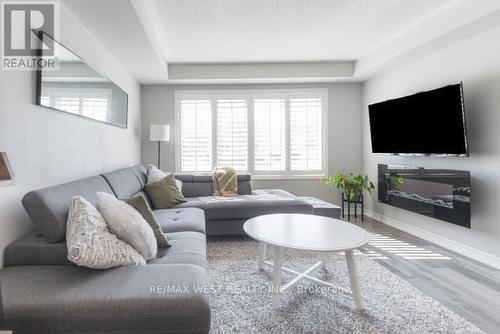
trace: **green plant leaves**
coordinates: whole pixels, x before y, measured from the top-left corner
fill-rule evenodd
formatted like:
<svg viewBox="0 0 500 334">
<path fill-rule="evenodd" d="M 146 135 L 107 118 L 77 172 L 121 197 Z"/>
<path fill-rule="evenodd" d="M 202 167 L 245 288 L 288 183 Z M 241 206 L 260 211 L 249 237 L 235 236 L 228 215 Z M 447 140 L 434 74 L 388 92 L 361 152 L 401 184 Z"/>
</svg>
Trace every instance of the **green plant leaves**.
<svg viewBox="0 0 500 334">
<path fill-rule="evenodd" d="M 334 185 L 345 193 L 349 200 L 351 200 L 358 197 L 362 194 L 364 190 L 368 191 L 370 194 L 375 187 L 373 183 L 369 179 L 367 175 L 355 175 L 351 173 L 347 174 L 338 173 L 334 176 L 329 176 L 325 184 L 330 185 Z"/>
</svg>

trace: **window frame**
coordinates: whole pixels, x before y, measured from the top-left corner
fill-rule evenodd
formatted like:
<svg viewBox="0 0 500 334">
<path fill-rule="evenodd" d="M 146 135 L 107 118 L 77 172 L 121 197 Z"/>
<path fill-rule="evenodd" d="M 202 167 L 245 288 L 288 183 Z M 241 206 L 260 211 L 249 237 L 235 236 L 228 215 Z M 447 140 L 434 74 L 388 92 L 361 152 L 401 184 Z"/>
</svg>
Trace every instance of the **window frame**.
<svg viewBox="0 0 500 334">
<path fill-rule="evenodd" d="M 247 171 L 237 171 L 251 174 L 254 179 L 309 179 L 324 178 L 328 170 L 328 136 L 327 132 L 328 120 L 328 88 L 318 88 L 288 89 L 256 89 L 234 90 L 175 90 L 175 113 L 174 117 L 175 139 L 175 169 L 177 173 L 211 174 L 211 171 L 202 172 L 188 171 L 181 170 L 181 161 L 180 104 L 181 100 L 210 100 L 212 108 L 212 168 L 216 168 L 217 158 L 217 100 L 224 99 L 245 99 L 247 104 L 247 141 L 248 145 L 247 152 Z M 322 169 L 301 171 L 291 170 L 290 166 L 290 101 L 294 98 L 321 98 L 322 123 L 321 127 L 322 149 Z M 255 146 L 254 135 L 254 99 L 285 99 L 285 171 L 256 171 L 254 159 Z"/>
</svg>

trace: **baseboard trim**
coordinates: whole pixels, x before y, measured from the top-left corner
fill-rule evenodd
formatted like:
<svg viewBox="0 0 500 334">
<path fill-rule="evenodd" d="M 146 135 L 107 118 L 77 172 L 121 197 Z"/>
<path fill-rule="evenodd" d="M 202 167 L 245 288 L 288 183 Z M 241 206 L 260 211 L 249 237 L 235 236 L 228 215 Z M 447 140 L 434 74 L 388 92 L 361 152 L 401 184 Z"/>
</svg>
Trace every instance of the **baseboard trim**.
<svg viewBox="0 0 500 334">
<path fill-rule="evenodd" d="M 365 209 L 365 214 L 369 217 L 381 222 L 387 225 L 413 235 L 442 247 L 450 250 L 496 269 L 500 269 L 500 257 L 498 257 L 472 247 L 467 246 L 460 243 L 441 236 L 424 230 L 407 223 L 382 215 L 371 210 Z"/>
</svg>

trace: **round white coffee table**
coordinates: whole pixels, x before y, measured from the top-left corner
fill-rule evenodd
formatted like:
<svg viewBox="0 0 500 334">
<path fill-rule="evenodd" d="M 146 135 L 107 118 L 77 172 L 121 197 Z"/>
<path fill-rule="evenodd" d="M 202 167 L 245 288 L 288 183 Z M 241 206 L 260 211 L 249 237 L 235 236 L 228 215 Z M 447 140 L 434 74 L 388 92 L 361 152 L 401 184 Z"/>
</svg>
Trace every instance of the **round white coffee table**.
<svg viewBox="0 0 500 334">
<path fill-rule="evenodd" d="M 369 232 L 351 223 L 347 223 L 340 220 L 326 217 L 303 214 L 271 214 L 256 217 L 246 221 L 243 227 L 246 233 L 252 238 L 260 242 L 260 246 L 257 266 L 260 271 L 265 264 L 273 267 L 273 292 L 272 305 L 274 309 L 279 307 L 282 294 L 288 289 L 297 284 L 300 280 L 304 279 L 330 287 L 338 288 L 332 284 L 309 275 L 317 269 L 325 266 L 325 259 L 328 252 L 337 252 L 344 251 L 350 279 L 351 289 L 356 305 L 360 310 L 364 309 L 359 283 L 358 273 L 353 250 L 369 243 Z M 322 259 L 307 270 L 301 273 L 283 266 L 283 256 L 284 248 L 289 248 L 303 250 L 322 251 Z M 281 281 L 282 271 L 298 275 L 288 283 L 282 286 Z M 266 251 L 267 245 L 273 246 L 274 263 L 266 260 Z"/>
</svg>

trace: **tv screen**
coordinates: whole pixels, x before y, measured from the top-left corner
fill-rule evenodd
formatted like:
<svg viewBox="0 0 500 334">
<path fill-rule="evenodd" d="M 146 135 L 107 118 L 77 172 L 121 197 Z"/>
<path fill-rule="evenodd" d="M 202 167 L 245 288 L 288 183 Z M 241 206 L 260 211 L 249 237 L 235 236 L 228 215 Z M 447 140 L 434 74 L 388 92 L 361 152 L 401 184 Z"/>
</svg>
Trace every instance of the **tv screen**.
<svg viewBox="0 0 500 334">
<path fill-rule="evenodd" d="M 372 153 L 410 154 L 467 156 L 468 152 L 462 89 L 462 83 L 460 83 L 408 96 L 369 105 L 369 114 L 372 148 Z"/>
</svg>

